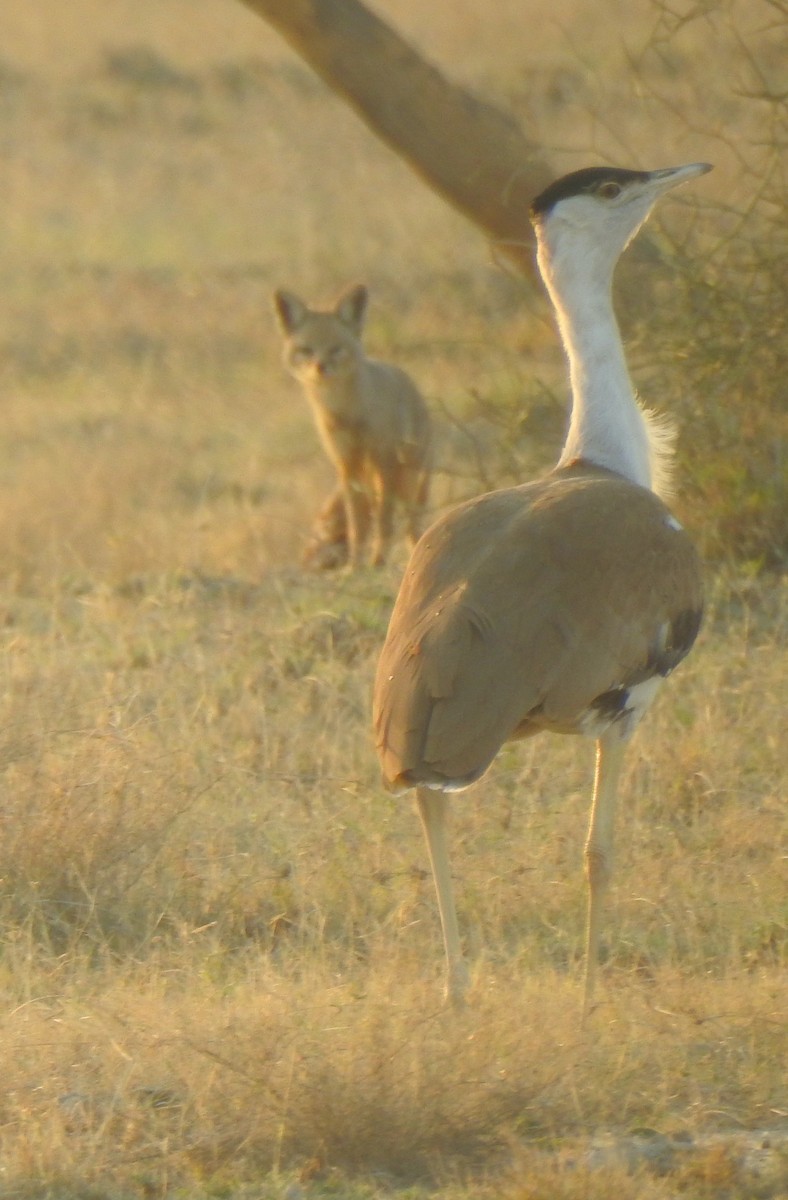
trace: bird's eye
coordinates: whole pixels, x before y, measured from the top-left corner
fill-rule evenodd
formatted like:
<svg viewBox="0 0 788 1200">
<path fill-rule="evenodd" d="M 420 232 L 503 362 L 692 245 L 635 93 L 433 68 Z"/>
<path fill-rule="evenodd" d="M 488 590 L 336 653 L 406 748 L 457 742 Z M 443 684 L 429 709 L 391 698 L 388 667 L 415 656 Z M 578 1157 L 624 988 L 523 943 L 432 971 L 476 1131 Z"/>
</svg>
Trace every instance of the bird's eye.
<svg viewBox="0 0 788 1200">
<path fill-rule="evenodd" d="M 606 199 L 615 199 L 622 191 L 621 185 L 613 181 L 608 181 L 599 185 L 596 193 Z"/>
</svg>

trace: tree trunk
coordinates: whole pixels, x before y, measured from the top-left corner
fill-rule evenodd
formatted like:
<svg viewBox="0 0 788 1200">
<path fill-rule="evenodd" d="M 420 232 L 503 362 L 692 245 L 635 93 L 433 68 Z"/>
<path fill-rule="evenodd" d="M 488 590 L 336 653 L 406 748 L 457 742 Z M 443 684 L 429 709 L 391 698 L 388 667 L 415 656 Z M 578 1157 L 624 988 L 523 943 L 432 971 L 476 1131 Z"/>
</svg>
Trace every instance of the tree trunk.
<svg viewBox="0 0 788 1200">
<path fill-rule="evenodd" d="M 370 128 L 435 190 L 488 235 L 499 250 L 527 274 L 534 271 L 531 228 L 528 216 L 529 200 L 551 180 L 553 174 L 511 117 L 447 79 L 358 0 L 244 0 L 247 6 L 266 20 L 336 93 L 344 97 Z"/>
</svg>

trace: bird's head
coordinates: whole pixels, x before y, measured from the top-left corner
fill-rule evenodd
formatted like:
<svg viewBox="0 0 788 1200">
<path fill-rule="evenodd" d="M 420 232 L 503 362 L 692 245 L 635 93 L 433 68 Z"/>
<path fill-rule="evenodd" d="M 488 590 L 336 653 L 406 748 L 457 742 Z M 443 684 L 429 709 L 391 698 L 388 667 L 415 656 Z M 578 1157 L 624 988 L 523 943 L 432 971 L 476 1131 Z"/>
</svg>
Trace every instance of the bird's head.
<svg viewBox="0 0 788 1200">
<path fill-rule="evenodd" d="M 665 192 L 684 182 L 712 169 L 708 163 L 695 163 L 652 171 L 640 171 L 608 167 L 584 168 L 563 177 L 549 185 L 531 204 L 530 215 L 536 231 L 542 274 L 549 274 L 551 266 L 563 259 L 584 260 L 611 274 L 618 257 L 646 219 L 655 203 Z"/>
</svg>

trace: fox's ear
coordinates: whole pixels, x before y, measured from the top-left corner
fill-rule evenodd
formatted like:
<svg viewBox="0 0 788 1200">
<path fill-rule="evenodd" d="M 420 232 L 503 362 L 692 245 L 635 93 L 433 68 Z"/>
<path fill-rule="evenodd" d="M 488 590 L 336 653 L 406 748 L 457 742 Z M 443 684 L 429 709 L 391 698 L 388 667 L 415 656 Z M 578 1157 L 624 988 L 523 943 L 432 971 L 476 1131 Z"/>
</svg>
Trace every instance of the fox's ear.
<svg viewBox="0 0 788 1200">
<path fill-rule="evenodd" d="M 363 327 L 368 300 L 368 291 L 365 285 L 356 283 L 342 292 L 335 303 L 334 310 L 335 315 L 345 324 L 352 328 L 356 334 L 360 334 Z"/>
<path fill-rule="evenodd" d="M 304 320 L 308 311 L 307 307 L 300 298 L 293 293 L 283 289 L 277 289 L 273 295 L 274 308 L 280 327 L 285 334 L 291 334 Z"/>
</svg>

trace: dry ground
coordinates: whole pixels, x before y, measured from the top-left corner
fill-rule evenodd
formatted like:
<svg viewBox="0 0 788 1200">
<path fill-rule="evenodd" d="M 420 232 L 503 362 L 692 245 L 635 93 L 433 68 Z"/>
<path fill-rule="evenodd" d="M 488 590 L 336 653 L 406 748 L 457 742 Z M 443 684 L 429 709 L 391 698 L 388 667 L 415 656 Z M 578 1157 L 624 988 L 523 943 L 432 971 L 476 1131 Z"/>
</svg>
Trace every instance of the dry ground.
<svg viewBox="0 0 788 1200">
<path fill-rule="evenodd" d="M 373 290 L 369 343 L 412 370 L 444 424 L 436 505 L 550 465 L 563 427 L 563 365 L 540 291 L 505 274 L 473 231 L 415 182 L 256 20 L 232 0 L 44 0 L 6 13 L 0 60 L 0 383 L 4 415 L 0 454 L 0 812 L 0 1048 L 0 1196 L 36 1199 L 400 1197 L 515 1200 L 784 1198 L 787 1194 L 785 742 L 788 600 L 784 577 L 718 557 L 709 567 L 709 614 L 697 649 L 666 690 L 627 763 L 602 993 L 587 1030 L 577 1028 L 585 895 L 580 864 L 593 750 L 575 739 L 544 738 L 504 752 L 489 777 L 455 804 L 455 867 L 475 982 L 468 1012 L 454 1018 L 440 1006 L 441 948 L 421 836 L 409 805 L 380 792 L 367 718 L 370 680 L 403 563 L 352 578 L 308 575 L 297 565 L 307 526 L 330 481 L 298 393 L 281 371 L 269 295 L 280 283 L 317 297 L 362 277 Z M 685 380 L 707 380 L 703 404 L 757 413 L 770 397 L 738 390 L 679 315 L 747 201 L 747 161 L 769 162 L 774 106 L 760 101 L 757 136 L 746 89 L 775 70 L 781 6 L 764 1 L 671 16 L 650 5 L 564 3 L 523 23 L 523 4 L 381 2 L 379 8 L 459 77 L 498 96 L 552 149 L 558 171 L 600 157 L 649 166 L 710 157 L 719 169 L 655 223 L 648 263 L 657 290 L 631 293 L 624 319 L 638 383 L 664 407 L 693 418 Z M 677 508 L 705 536 L 691 482 L 714 448 L 686 435 Z M 767 447 L 776 477 L 784 461 L 777 431 Z M 714 69 L 698 67 L 701 48 L 716 36 Z"/>
</svg>

